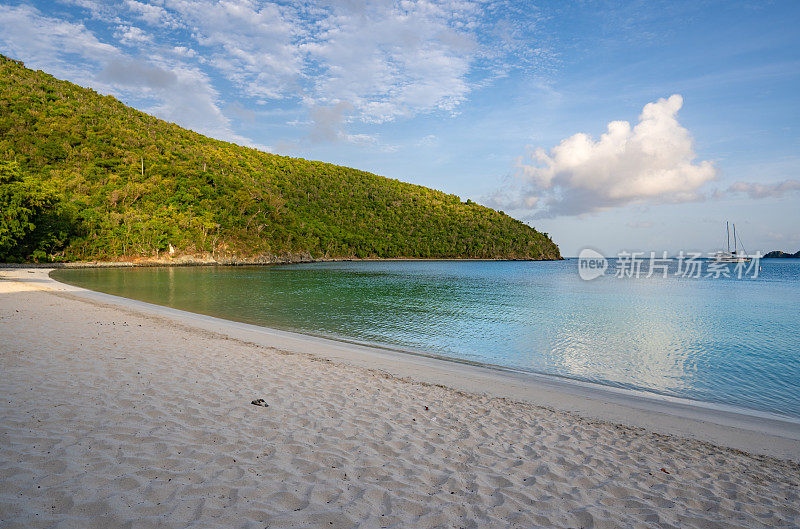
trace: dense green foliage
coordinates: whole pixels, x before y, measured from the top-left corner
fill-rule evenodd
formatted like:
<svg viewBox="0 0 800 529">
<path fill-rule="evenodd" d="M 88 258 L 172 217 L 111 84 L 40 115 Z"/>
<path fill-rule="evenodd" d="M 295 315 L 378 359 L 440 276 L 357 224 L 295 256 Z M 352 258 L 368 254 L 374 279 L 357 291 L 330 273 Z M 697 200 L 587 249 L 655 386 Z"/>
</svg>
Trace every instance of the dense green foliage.
<svg viewBox="0 0 800 529">
<path fill-rule="evenodd" d="M 71 236 L 75 234 L 77 219 L 69 204 L 60 200 L 56 194 L 29 178 L 23 179 L 17 164 L 9 162 L 0 162 L 0 261 L 20 261 L 30 258 L 36 260 L 48 260 L 50 255 L 66 246 Z"/>
<path fill-rule="evenodd" d="M 500 258 L 559 259 L 558 247 L 545 235 L 507 215 L 438 191 L 331 164 L 279 156 L 209 138 L 132 109 L 117 100 L 24 67 L 21 63 L 0 56 L 0 161 L 13 162 L 17 176 L 2 185 L 11 205 L 3 216 L 6 257 L 31 258 L 44 252 L 56 259 L 115 259 L 158 255 L 173 245 L 181 254 L 211 254 L 217 258 L 235 258 L 303 256 L 317 258 L 350 257 Z M 29 198 L 18 198 L 24 186 Z M 12 239 L 20 243 L 12 250 L 9 245 Z"/>
</svg>

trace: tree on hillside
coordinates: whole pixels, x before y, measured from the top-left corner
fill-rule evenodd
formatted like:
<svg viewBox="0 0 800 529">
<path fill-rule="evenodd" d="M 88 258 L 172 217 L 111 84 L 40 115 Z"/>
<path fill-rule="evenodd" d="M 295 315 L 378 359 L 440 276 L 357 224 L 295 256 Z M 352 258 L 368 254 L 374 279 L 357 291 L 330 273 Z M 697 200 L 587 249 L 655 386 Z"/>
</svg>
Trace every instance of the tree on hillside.
<svg viewBox="0 0 800 529">
<path fill-rule="evenodd" d="M 69 209 L 57 199 L 56 195 L 38 184 L 24 179 L 16 162 L 0 162 L 0 261 L 18 261 L 27 259 L 42 260 L 49 260 L 52 255 L 65 246 L 70 236 L 75 230 L 76 219 Z"/>
</svg>

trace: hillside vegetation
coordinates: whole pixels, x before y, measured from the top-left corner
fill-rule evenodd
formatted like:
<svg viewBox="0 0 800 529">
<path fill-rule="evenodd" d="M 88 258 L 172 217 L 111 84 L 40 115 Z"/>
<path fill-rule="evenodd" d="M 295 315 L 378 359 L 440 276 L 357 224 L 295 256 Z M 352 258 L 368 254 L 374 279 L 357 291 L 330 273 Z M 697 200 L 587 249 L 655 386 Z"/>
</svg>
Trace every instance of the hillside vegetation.
<svg viewBox="0 0 800 529">
<path fill-rule="evenodd" d="M 452 195 L 345 167 L 271 154 L 209 138 L 127 107 L 116 99 L 24 67 L 21 62 L 0 57 L 0 260 L 115 260 L 162 255 L 172 246 L 179 255 L 210 255 L 217 260 L 257 260 L 366 257 L 559 259 L 559 250 L 549 237 L 506 215 Z"/>
</svg>

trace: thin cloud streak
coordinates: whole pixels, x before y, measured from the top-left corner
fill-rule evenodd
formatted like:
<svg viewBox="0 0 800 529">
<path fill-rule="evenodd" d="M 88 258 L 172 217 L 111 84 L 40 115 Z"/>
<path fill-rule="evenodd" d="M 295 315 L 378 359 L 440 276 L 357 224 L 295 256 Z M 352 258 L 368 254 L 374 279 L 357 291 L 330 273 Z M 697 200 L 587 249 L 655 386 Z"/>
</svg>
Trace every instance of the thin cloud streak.
<svg viewBox="0 0 800 529">
<path fill-rule="evenodd" d="M 752 199 L 780 198 L 787 194 L 794 192 L 800 192 L 800 180 L 788 179 L 781 182 L 771 183 L 743 182 L 736 182 L 728 188 L 728 193 L 742 193 L 747 195 Z"/>
</svg>

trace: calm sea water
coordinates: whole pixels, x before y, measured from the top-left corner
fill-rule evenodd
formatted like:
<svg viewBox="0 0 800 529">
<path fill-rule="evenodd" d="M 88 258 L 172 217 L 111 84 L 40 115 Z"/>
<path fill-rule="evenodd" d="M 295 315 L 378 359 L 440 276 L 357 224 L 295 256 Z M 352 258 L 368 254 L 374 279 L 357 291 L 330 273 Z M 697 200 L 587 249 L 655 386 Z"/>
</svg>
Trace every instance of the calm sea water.
<svg viewBox="0 0 800 529">
<path fill-rule="evenodd" d="M 385 344 L 399 348 L 610 385 L 800 417 L 800 260 L 764 260 L 758 279 L 676 278 L 674 262 L 667 277 L 617 279 L 611 273 L 589 282 L 579 279 L 576 260 L 557 262 L 357 262 L 255 267 L 208 267 L 59 270 L 52 274 L 56 279 L 95 290 L 233 320 L 363 342 Z"/>
</svg>

